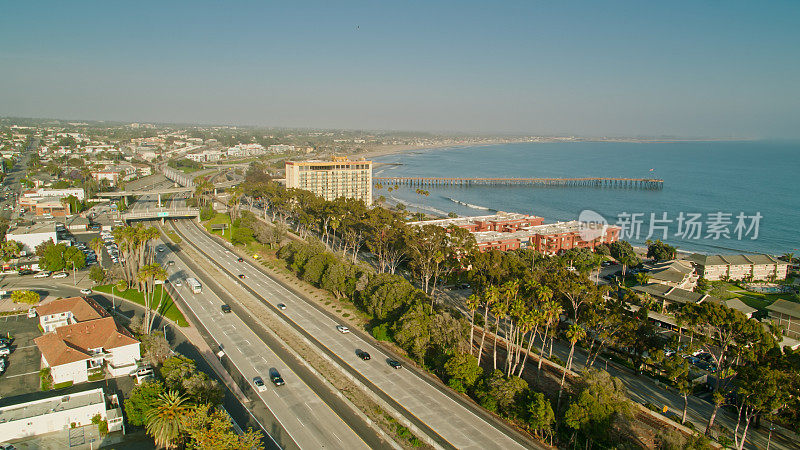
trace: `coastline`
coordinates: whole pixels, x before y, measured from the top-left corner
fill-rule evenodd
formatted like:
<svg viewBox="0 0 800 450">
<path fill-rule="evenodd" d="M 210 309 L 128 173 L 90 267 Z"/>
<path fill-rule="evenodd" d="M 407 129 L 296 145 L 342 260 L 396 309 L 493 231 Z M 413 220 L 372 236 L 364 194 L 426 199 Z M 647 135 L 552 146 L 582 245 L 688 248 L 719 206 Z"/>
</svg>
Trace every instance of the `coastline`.
<svg viewBox="0 0 800 450">
<path fill-rule="evenodd" d="M 742 138 L 676 139 L 648 139 L 626 138 L 576 138 L 554 137 L 530 137 L 528 138 L 513 139 L 505 138 L 488 139 L 477 141 L 457 141 L 437 143 L 428 143 L 416 145 L 408 144 L 385 144 L 354 152 L 353 157 L 366 159 L 423 150 L 430 150 L 471 147 L 480 147 L 507 144 L 536 143 L 574 143 L 578 142 L 595 143 L 622 143 L 645 144 L 681 143 L 704 142 L 750 142 L 756 139 Z"/>
</svg>

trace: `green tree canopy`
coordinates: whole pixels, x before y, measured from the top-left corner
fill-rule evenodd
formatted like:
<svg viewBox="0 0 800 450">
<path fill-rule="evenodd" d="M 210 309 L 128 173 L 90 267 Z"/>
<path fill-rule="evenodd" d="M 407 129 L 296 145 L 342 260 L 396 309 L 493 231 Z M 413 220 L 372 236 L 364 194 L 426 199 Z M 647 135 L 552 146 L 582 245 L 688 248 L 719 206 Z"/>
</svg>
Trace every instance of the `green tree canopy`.
<svg viewBox="0 0 800 450">
<path fill-rule="evenodd" d="M 132 425 L 139 426 L 144 426 L 146 422 L 145 414 L 157 404 L 159 396 L 166 391 L 161 381 L 146 381 L 134 387 L 130 394 L 129 398 L 124 401 L 126 415 L 128 420 Z"/>
</svg>

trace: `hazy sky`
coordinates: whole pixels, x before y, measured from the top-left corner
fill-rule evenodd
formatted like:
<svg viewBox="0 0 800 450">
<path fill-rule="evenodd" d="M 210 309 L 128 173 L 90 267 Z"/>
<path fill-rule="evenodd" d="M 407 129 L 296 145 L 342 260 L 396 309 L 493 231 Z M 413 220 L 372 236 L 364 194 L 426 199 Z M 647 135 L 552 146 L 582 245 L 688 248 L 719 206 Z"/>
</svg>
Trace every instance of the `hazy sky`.
<svg viewBox="0 0 800 450">
<path fill-rule="evenodd" d="M 392 1 L 250 2 L 197 0 L 189 2 L 163 1 L 98 2 L 30 1 L 4 2 L 0 14 L 0 115 L 133 121 L 192 122 L 311 127 L 593 135 L 800 138 L 800 0 L 739 1 L 542 1 L 498 2 Z"/>
</svg>

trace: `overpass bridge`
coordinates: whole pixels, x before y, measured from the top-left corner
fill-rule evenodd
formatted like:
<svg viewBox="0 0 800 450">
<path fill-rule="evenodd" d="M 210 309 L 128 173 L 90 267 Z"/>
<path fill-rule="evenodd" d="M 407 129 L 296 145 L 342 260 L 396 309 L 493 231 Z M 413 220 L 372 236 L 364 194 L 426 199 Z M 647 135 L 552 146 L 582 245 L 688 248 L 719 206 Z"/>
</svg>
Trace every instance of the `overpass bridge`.
<svg viewBox="0 0 800 450">
<path fill-rule="evenodd" d="M 190 218 L 199 217 L 200 208 L 180 208 L 176 209 L 158 208 L 154 208 L 152 209 L 139 209 L 128 212 L 122 214 L 122 219 L 127 222 L 139 220 L 161 220 L 183 218 Z"/>
</svg>

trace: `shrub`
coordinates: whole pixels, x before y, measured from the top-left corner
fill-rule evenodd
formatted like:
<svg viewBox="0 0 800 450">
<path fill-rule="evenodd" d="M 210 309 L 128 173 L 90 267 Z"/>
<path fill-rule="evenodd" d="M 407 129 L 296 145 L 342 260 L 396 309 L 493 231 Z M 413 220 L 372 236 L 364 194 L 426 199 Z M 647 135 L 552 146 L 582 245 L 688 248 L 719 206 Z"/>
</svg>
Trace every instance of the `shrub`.
<svg viewBox="0 0 800 450">
<path fill-rule="evenodd" d="M 372 333 L 373 337 L 379 341 L 390 341 L 392 340 L 389 329 L 389 325 L 386 323 L 380 325 L 373 328 Z"/>
</svg>

